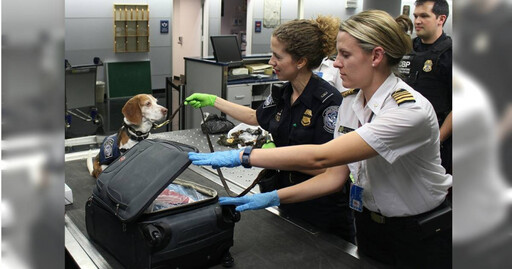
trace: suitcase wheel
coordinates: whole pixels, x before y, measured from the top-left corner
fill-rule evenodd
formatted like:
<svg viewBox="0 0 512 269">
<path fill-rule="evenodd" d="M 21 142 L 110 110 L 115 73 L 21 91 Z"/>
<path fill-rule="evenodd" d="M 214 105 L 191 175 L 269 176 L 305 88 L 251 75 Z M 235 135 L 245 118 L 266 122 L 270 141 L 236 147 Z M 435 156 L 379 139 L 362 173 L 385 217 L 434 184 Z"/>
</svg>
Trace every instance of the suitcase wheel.
<svg viewBox="0 0 512 269">
<path fill-rule="evenodd" d="M 222 259 L 222 266 L 228 268 L 233 266 L 234 264 L 234 260 L 231 255 L 229 251 L 228 252 L 227 250 Z"/>
</svg>

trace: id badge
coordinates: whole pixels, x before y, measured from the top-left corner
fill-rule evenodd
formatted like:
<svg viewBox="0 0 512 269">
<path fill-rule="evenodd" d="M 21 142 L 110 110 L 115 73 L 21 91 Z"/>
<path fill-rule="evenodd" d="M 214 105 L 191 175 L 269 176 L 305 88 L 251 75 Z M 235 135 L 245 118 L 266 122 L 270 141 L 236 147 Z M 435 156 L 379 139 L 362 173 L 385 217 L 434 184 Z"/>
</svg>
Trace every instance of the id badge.
<svg viewBox="0 0 512 269">
<path fill-rule="evenodd" d="M 363 188 L 355 184 L 351 184 L 350 193 L 350 198 L 349 207 L 359 212 L 363 212 L 363 203 L 362 199 L 363 193 Z"/>
</svg>

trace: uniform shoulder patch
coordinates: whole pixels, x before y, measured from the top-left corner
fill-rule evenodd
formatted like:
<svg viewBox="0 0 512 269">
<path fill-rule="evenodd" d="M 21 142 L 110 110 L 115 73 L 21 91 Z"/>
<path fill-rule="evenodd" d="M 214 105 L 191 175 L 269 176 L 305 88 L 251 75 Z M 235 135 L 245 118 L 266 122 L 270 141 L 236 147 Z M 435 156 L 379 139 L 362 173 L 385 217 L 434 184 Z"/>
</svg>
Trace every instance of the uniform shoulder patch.
<svg viewBox="0 0 512 269">
<path fill-rule="evenodd" d="M 268 95 L 263 104 L 263 108 L 273 107 L 276 106 L 276 102 L 275 102 L 273 97 L 271 96 L 273 95 Z"/>
<path fill-rule="evenodd" d="M 360 89 L 349 89 L 349 90 L 342 92 L 342 97 L 346 97 L 351 95 L 356 94 L 358 93 Z"/>
<path fill-rule="evenodd" d="M 324 128 L 327 132 L 332 134 L 334 131 L 337 120 L 339 106 L 330 106 L 326 108 L 325 108 L 322 114 L 324 126 Z"/>
<path fill-rule="evenodd" d="M 409 102 L 415 102 L 415 98 L 413 97 L 411 93 L 404 89 L 400 89 L 392 93 L 393 100 L 394 98 L 398 105 Z"/>
<path fill-rule="evenodd" d="M 120 152 L 119 148 L 117 144 L 118 140 L 117 134 L 112 134 L 104 139 L 100 148 L 100 158 L 99 160 L 100 164 L 109 164 L 113 161 L 118 157 L 120 156 Z"/>
</svg>

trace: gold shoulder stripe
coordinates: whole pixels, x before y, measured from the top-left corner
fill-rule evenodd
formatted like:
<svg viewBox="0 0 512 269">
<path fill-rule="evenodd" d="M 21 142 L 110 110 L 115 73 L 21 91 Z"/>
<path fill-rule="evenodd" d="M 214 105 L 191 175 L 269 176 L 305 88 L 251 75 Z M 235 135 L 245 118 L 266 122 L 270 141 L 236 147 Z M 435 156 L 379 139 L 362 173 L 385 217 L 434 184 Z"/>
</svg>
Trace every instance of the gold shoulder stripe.
<svg viewBox="0 0 512 269">
<path fill-rule="evenodd" d="M 361 89 L 350 89 L 342 93 L 342 97 L 346 97 L 350 95 L 358 93 L 358 91 Z"/>
<path fill-rule="evenodd" d="M 392 94 L 393 99 L 394 98 L 398 105 L 409 102 L 415 102 L 415 100 L 411 93 L 404 89 L 399 89 Z"/>
</svg>

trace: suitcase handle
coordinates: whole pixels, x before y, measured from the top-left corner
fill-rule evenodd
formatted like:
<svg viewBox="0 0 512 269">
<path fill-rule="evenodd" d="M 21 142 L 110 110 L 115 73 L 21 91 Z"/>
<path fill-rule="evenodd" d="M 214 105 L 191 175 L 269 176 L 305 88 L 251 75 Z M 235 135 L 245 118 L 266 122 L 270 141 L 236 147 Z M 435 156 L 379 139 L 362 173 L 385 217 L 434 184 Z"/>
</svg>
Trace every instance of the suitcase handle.
<svg viewBox="0 0 512 269">
<path fill-rule="evenodd" d="M 235 223 L 241 220 L 241 216 L 240 212 L 236 211 L 234 205 L 224 205 L 220 207 L 222 208 L 222 215 L 225 222 L 231 223 Z"/>
<path fill-rule="evenodd" d="M 235 223 L 239 221 L 241 216 L 240 213 L 235 210 L 235 206 L 229 205 L 219 205 L 215 207 L 215 213 L 217 217 L 217 224 L 219 228 L 224 229 L 233 228 L 235 224 Z"/>
</svg>

